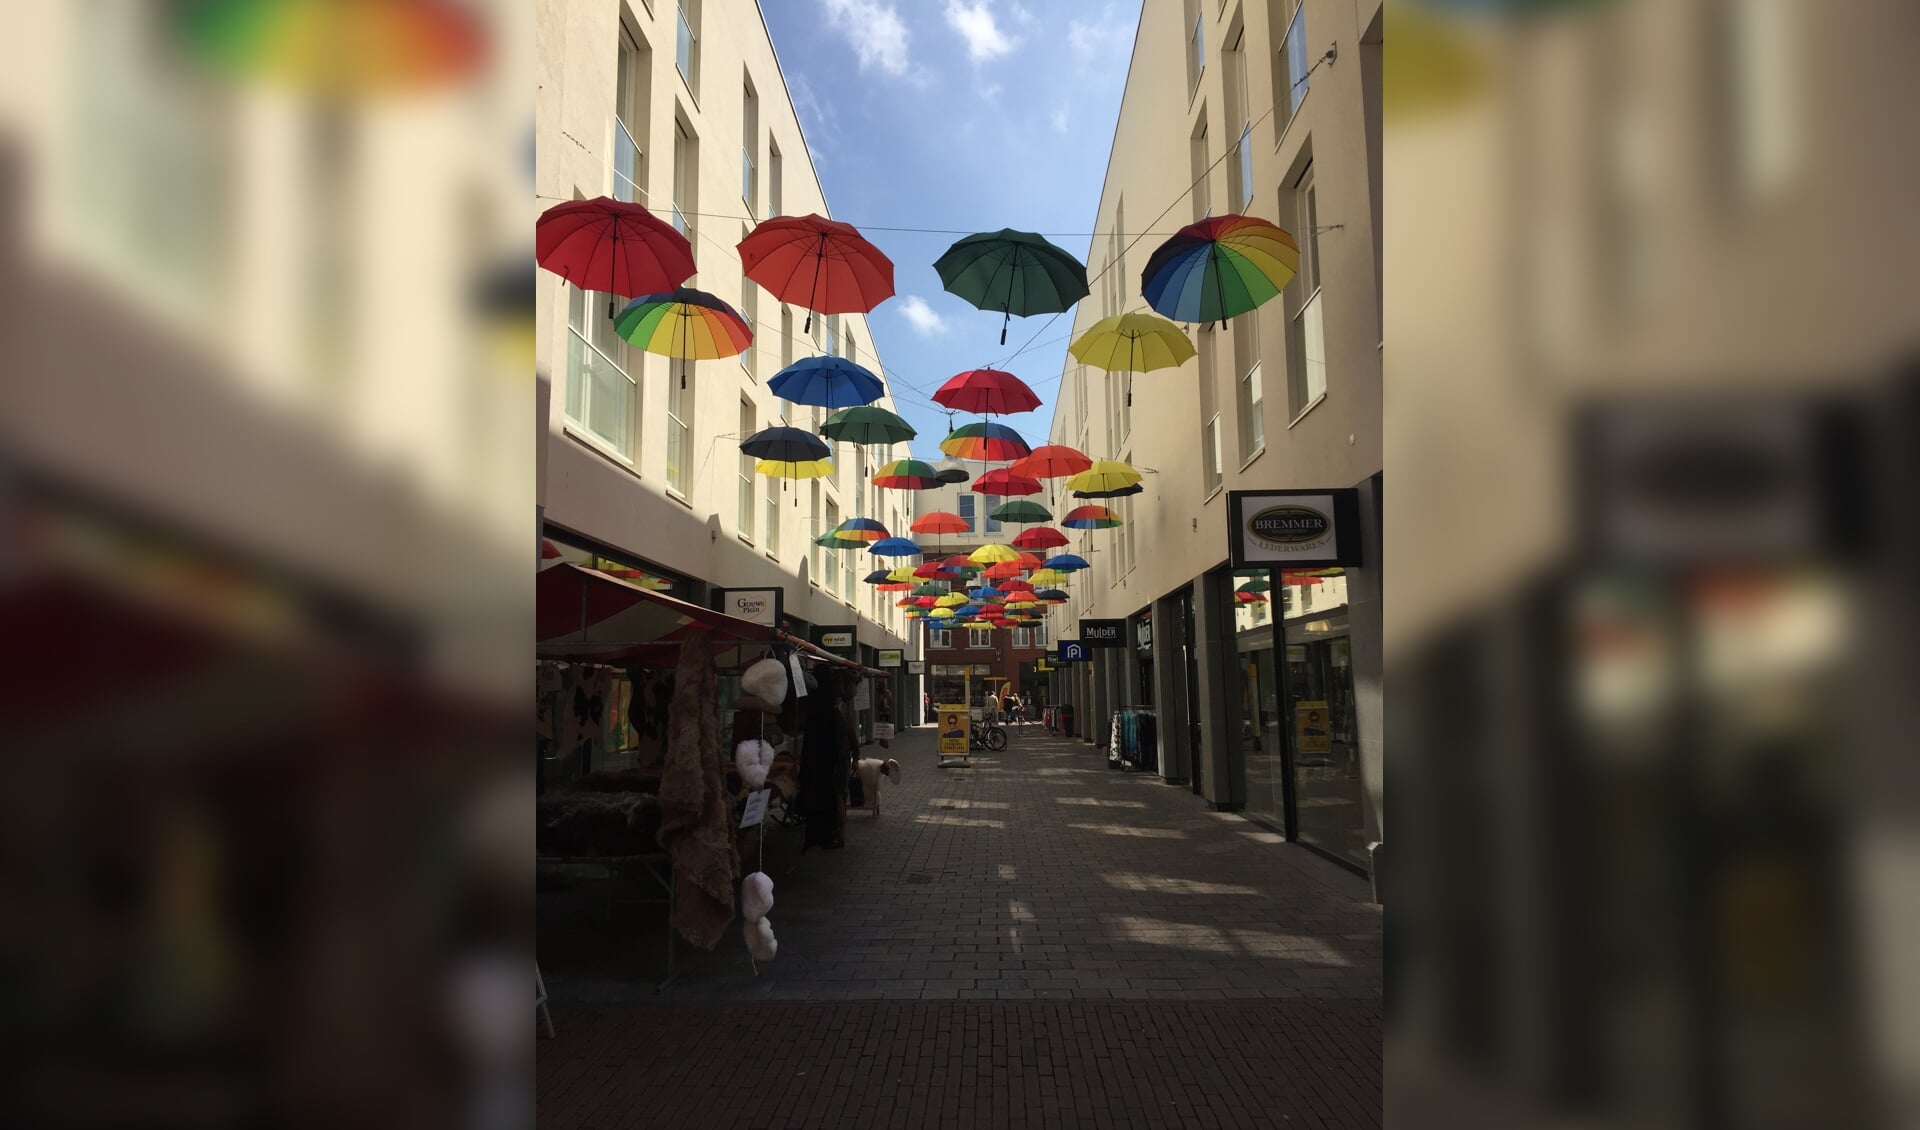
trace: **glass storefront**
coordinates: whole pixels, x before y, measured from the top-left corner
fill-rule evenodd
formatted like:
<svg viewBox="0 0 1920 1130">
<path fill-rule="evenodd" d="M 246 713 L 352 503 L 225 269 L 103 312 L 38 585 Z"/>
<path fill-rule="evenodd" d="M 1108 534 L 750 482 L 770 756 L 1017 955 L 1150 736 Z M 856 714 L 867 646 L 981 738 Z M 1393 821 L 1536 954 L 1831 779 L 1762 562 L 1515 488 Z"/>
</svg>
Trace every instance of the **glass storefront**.
<svg viewBox="0 0 1920 1130">
<path fill-rule="evenodd" d="M 1345 575 L 1339 568 L 1305 571 L 1238 570 L 1234 575 L 1235 633 L 1241 680 L 1242 747 L 1247 785 L 1247 810 L 1287 827 L 1292 837 L 1362 867 L 1367 865 L 1364 796 L 1361 780 Z"/>
</svg>

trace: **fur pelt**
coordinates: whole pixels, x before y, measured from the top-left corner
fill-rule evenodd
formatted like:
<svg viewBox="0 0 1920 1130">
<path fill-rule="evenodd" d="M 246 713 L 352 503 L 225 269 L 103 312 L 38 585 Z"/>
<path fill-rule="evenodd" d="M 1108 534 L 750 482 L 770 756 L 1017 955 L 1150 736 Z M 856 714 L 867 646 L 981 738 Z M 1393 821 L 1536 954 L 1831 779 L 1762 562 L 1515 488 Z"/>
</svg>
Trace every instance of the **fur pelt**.
<svg viewBox="0 0 1920 1130">
<path fill-rule="evenodd" d="M 770 877 L 763 872 L 756 871 L 743 879 L 741 888 L 740 907 L 742 917 L 750 923 L 766 916 L 774 905 L 773 883 Z"/>
<path fill-rule="evenodd" d="M 883 775 L 896 784 L 901 780 L 901 767 L 896 759 L 862 758 L 856 762 L 855 768 L 861 782 L 864 798 L 863 808 L 878 816 L 880 809 L 879 804 L 880 782 Z"/>
<path fill-rule="evenodd" d="M 544 795 L 536 801 L 536 850 L 542 855 L 559 857 L 644 854 L 651 851 L 662 814 L 657 796 L 649 792 L 607 792 L 567 790 Z"/>
<path fill-rule="evenodd" d="M 657 840 L 672 858 L 676 905 L 671 922 L 689 942 L 709 951 L 716 945 L 734 916 L 733 888 L 740 864 L 730 818 L 731 800 L 726 790 L 717 702 L 717 677 L 706 633 L 698 631 L 684 638 L 668 725 L 666 763 L 659 793 L 663 816 Z"/>
<path fill-rule="evenodd" d="M 743 934 L 750 953 L 756 961 L 772 961 L 777 954 L 777 943 L 769 919 L 762 917 L 746 924 L 743 928 Z"/>
</svg>

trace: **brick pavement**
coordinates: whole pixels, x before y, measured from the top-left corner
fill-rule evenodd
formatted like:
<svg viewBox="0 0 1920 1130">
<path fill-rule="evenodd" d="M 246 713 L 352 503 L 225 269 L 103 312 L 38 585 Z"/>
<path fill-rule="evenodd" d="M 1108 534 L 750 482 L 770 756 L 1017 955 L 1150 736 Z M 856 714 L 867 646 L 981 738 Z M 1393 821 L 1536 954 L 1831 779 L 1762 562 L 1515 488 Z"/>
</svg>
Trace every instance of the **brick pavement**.
<svg viewBox="0 0 1920 1130">
<path fill-rule="evenodd" d="M 768 836 L 779 956 L 755 975 L 735 928 L 712 954 L 681 950 L 679 981 L 659 995 L 661 907 L 616 907 L 608 920 L 594 899 L 542 896 L 540 948 L 560 1037 L 540 1044 L 542 1124 L 589 1126 L 895 1126 L 1048 1124 L 1366 1126 L 1379 1124 L 1381 919 L 1363 880 L 1235 815 L 1210 812 L 1199 798 L 1150 776 L 1112 771 L 1086 744 L 1047 737 L 1030 727 L 1003 754 L 973 755 L 973 769 L 937 769 L 931 728 L 906 731 L 889 752 L 904 764 L 904 782 L 884 787 L 881 816 L 850 812 L 847 849 L 796 854 L 797 831 Z"/>
</svg>

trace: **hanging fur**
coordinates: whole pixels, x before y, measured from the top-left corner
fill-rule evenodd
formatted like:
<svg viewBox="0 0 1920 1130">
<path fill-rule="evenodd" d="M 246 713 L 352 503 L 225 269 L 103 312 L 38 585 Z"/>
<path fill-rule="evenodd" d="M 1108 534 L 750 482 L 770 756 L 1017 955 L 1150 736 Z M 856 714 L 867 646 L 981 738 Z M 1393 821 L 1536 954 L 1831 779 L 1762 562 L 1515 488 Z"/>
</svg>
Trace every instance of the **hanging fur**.
<svg viewBox="0 0 1920 1130">
<path fill-rule="evenodd" d="M 716 672 L 706 632 L 694 632 L 684 638 L 667 728 L 667 756 L 659 793 L 663 816 L 656 839 L 672 858 L 675 905 L 671 923 L 692 944 L 710 951 L 721 939 L 734 914 L 734 884 L 739 864 L 723 770 L 724 754 L 719 725 Z"/>
<path fill-rule="evenodd" d="M 769 919 L 761 917 L 746 924 L 742 929 L 749 952 L 756 961 L 765 962 L 773 960 L 777 952 L 777 943 Z"/>
<path fill-rule="evenodd" d="M 774 748 L 762 739 L 748 739 L 737 743 L 735 754 L 735 766 L 747 790 L 758 790 L 764 786 L 775 755 Z"/>
<path fill-rule="evenodd" d="M 757 871 L 743 878 L 740 900 L 741 916 L 750 923 L 766 916 L 773 906 L 773 883 L 770 876 Z"/>
<path fill-rule="evenodd" d="M 786 665 L 775 659 L 765 658 L 749 666 L 741 675 L 741 689 L 743 693 L 770 704 L 767 710 L 777 710 L 785 700 L 788 689 L 789 675 Z"/>
</svg>

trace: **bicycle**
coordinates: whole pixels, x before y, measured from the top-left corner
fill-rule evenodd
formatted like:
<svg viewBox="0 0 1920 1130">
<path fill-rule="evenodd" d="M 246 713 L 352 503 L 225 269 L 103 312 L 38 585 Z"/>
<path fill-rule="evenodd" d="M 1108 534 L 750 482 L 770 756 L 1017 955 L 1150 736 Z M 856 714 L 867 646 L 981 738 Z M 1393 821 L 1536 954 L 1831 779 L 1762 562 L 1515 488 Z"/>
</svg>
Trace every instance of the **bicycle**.
<svg viewBox="0 0 1920 1130">
<path fill-rule="evenodd" d="M 970 727 L 969 732 L 970 749 L 997 752 L 1005 751 L 1007 745 L 1007 732 L 997 723 L 988 722 Z"/>
</svg>

